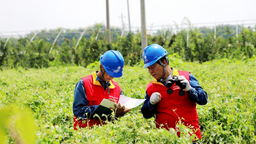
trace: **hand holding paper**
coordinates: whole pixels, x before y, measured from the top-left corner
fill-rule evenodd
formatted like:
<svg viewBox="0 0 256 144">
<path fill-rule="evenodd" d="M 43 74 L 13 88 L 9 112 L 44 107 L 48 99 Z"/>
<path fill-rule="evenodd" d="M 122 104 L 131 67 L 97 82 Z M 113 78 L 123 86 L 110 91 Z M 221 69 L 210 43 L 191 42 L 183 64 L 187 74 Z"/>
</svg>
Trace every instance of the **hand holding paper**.
<svg viewBox="0 0 256 144">
<path fill-rule="evenodd" d="M 112 107 L 110 108 L 114 109 L 114 110 L 116 117 L 118 117 L 122 116 L 128 112 L 129 110 L 130 112 L 130 109 L 126 109 L 124 105 L 121 105 L 119 102 L 118 104 L 114 101 L 116 100 L 110 99 L 109 100 L 113 102 L 114 102 L 114 108 Z"/>
<path fill-rule="evenodd" d="M 99 106 L 95 111 L 94 109 L 93 115 L 96 114 L 100 116 L 102 116 L 102 114 L 109 115 L 110 115 L 112 111 L 111 109 L 113 109 L 115 113 L 116 116 L 122 116 L 133 108 L 137 107 L 145 101 L 145 99 L 138 99 L 127 97 L 123 95 L 120 95 L 119 103 L 116 103 L 114 99 L 103 99 Z"/>
</svg>

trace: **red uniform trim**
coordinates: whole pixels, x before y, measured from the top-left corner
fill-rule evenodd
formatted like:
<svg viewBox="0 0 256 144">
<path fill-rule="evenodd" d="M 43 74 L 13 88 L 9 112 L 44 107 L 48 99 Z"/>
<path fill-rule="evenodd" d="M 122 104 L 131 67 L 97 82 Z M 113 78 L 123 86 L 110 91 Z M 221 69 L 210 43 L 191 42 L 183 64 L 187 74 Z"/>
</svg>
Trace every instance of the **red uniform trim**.
<svg viewBox="0 0 256 144">
<path fill-rule="evenodd" d="M 167 91 L 168 88 L 161 84 L 159 84 L 153 81 L 147 87 L 147 93 L 149 97 L 151 96 L 153 92 L 159 92 L 161 95 L 161 100 L 157 105 L 157 112 L 155 122 L 156 120 L 156 125 L 158 128 L 163 127 L 167 129 L 168 130 L 169 128 L 173 128 L 177 131 L 179 136 L 178 128 L 177 130 L 176 125 L 180 121 L 189 128 L 194 130 L 194 132 L 199 140 L 201 137 L 201 132 L 200 132 L 198 116 L 196 109 L 196 103 L 190 100 L 187 92 L 185 92 L 185 95 L 181 96 L 179 95 L 180 87 L 179 87 L 175 84 L 170 88 L 174 91 L 173 92 L 172 94 L 168 94 Z M 175 75 L 183 75 L 189 82 L 189 72 L 182 71 L 178 71 Z"/>
<path fill-rule="evenodd" d="M 88 103 L 87 102 L 87 106 L 99 105 L 104 98 L 107 99 L 111 98 L 112 99 L 113 99 L 118 103 L 120 97 L 121 89 L 119 85 L 115 82 L 111 80 L 110 83 L 109 90 L 110 88 L 110 92 L 108 95 L 108 89 L 106 89 L 104 90 L 103 86 L 100 85 L 99 81 L 96 80 L 96 73 L 93 74 L 82 78 Z M 89 126 L 90 127 L 94 125 L 101 125 L 106 123 L 96 118 L 92 118 L 84 120 L 78 120 L 74 115 L 74 128 L 76 131 L 77 124 L 81 129 L 81 127 L 85 127 Z"/>
</svg>

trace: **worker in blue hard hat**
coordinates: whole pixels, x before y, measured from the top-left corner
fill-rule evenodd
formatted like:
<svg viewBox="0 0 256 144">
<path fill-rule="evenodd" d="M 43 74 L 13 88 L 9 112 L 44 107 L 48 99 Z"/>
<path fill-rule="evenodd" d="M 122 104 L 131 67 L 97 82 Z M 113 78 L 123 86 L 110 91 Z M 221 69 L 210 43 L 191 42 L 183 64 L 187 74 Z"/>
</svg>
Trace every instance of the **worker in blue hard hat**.
<svg viewBox="0 0 256 144">
<path fill-rule="evenodd" d="M 94 73 L 79 80 L 79 81 L 76 85 L 74 95 L 73 109 L 74 117 L 74 128 L 76 131 L 78 126 L 79 128 L 84 127 L 90 127 L 94 125 L 98 125 L 105 124 L 103 120 L 92 116 L 92 112 L 96 109 L 104 98 L 112 101 L 115 105 L 115 116 L 118 117 L 122 116 L 130 110 L 125 108 L 125 107 L 120 105 L 119 100 L 122 91 L 120 87 L 112 78 L 120 78 L 123 74 L 124 61 L 123 57 L 119 51 L 109 50 L 103 54 L 100 58 L 100 70 L 95 72 Z"/>
<path fill-rule="evenodd" d="M 143 57 L 144 63 L 144 68 L 148 68 L 149 72 L 154 79 L 153 81 L 148 84 L 144 103 L 141 109 L 143 116 L 148 119 L 155 115 L 156 128 L 165 128 L 168 130 L 171 128 L 177 130 L 178 137 L 180 134 L 176 126 L 180 121 L 189 128 L 193 130 L 193 134 L 190 136 L 196 136 L 191 139 L 193 139 L 193 143 L 201 139 L 201 133 L 199 125 L 198 115 L 196 109 L 196 104 L 203 105 L 207 104 L 207 94 L 199 84 L 196 78 L 189 72 L 178 70 L 174 68 L 169 66 L 169 61 L 167 57 L 167 51 L 161 46 L 157 44 L 153 44 L 148 46 L 144 49 Z"/>
</svg>

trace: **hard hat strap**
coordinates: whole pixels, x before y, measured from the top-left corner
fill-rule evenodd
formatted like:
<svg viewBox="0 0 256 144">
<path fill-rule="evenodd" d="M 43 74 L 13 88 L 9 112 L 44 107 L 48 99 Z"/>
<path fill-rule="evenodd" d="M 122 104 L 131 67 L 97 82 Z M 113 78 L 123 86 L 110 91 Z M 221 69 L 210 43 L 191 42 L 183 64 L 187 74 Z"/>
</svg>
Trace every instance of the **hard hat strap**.
<svg viewBox="0 0 256 144">
<path fill-rule="evenodd" d="M 161 66 L 163 66 L 164 73 L 161 79 L 164 80 L 164 77 L 166 73 L 166 69 L 165 66 L 169 64 L 169 61 L 167 57 L 165 55 L 166 64 L 164 64 L 160 61 L 162 60 L 160 58 L 158 61 Z"/>
<path fill-rule="evenodd" d="M 110 92 L 109 85 L 110 85 L 106 80 L 106 84 L 103 83 L 105 82 L 102 83 L 107 86 L 106 87 L 108 90 L 108 95 Z M 104 73 L 106 72 L 104 68 L 103 67 L 103 71 L 102 73 L 102 69 L 101 71 L 103 80 L 104 81 Z"/>
</svg>

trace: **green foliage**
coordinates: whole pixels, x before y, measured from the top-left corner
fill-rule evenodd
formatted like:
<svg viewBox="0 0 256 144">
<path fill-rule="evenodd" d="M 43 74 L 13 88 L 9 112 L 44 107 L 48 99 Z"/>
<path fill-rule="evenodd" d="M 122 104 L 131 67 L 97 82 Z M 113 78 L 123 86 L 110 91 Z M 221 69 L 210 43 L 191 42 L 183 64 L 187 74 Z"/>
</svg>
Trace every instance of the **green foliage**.
<svg viewBox="0 0 256 144">
<path fill-rule="evenodd" d="M 86 28 L 83 36 L 77 45 L 80 36 L 84 29 L 72 30 L 65 30 L 62 32 L 54 45 L 53 44 L 57 34 L 61 31 L 61 28 L 54 30 L 39 32 L 31 43 L 30 40 L 34 33 L 29 34 L 27 37 L 18 39 L 12 38 L 8 41 L 4 40 L 0 40 L 0 67 L 9 68 L 15 68 L 19 67 L 30 68 L 46 68 L 50 66 L 73 66 L 73 65 L 86 67 L 91 63 L 99 60 L 100 56 L 106 51 L 111 49 L 120 51 L 124 57 L 125 61 L 125 64 L 133 66 L 139 63 L 142 55 L 141 40 L 141 33 L 128 33 L 121 37 L 122 29 L 111 27 L 111 33 L 112 43 L 108 43 L 106 37 L 106 27 L 102 24 L 95 24 L 94 26 Z M 238 26 L 238 34 L 236 37 L 235 26 L 229 25 L 222 25 L 216 26 L 216 39 L 213 29 L 208 29 L 204 27 L 200 28 L 193 28 L 188 20 L 184 18 L 187 29 L 176 27 L 178 32 L 174 34 L 172 28 L 165 28 L 162 30 L 158 30 L 154 35 L 147 35 L 148 45 L 155 43 L 157 43 L 164 47 L 168 52 L 170 54 L 176 53 L 183 59 L 186 61 L 198 61 L 201 63 L 215 59 L 227 58 L 231 59 L 246 60 L 256 55 L 256 33 L 250 26 L 249 28 Z"/>
<path fill-rule="evenodd" d="M 72 64 L 72 49 L 70 45 L 71 45 L 71 42 L 65 41 L 66 42 L 62 43 L 61 47 L 59 48 L 58 52 L 61 53 L 60 58 L 59 56 L 61 63 L 62 61 L 62 65 L 67 65 L 65 64 L 69 65 Z"/>
<path fill-rule="evenodd" d="M 100 61 L 95 61 L 95 62 L 88 65 L 87 68 L 92 69 L 99 69 L 100 67 Z"/>
<path fill-rule="evenodd" d="M 18 108 L 17 106 L 13 105 L 9 105 L 4 107 L 0 106 L 0 118 L 1 116 L 0 123 L 0 143 L 8 143 L 7 136 L 10 137 L 9 142 L 10 143 L 14 141 L 14 142 L 19 143 L 34 144 L 36 139 L 36 129 L 33 116 L 31 112 L 28 108 Z"/>
<path fill-rule="evenodd" d="M 91 129 L 83 129 L 76 131 L 73 130 L 73 116 L 72 107 L 74 90 L 75 86 L 79 79 L 94 72 L 99 69 L 99 62 L 91 63 L 87 68 L 74 66 L 72 67 L 54 67 L 38 69 L 30 69 L 26 70 L 20 67 L 16 69 L 2 69 L 0 72 L 0 112 L 1 116 L 0 123 L 0 142 L 14 143 L 21 138 L 26 138 L 35 134 L 36 143 L 136 143 L 190 143 L 190 139 L 186 134 L 188 130 L 184 128 L 180 124 L 180 128 L 184 133 L 181 138 L 177 138 L 175 132 L 155 128 L 154 119 L 144 119 L 140 111 L 140 106 L 134 109 L 129 112 L 119 120 L 101 127 L 96 126 Z M 231 59 L 212 60 L 201 64 L 182 61 L 178 54 L 167 55 L 170 61 L 170 65 L 178 69 L 189 71 L 198 79 L 201 86 L 205 89 L 208 94 L 208 104 L 203 106 L 197 106 L 198 115 L 202 132 L 202 143 L 256 143 L 256 116 L 255 112 L 256 108 L 255 104 L 256 100 L 255 81 L 254 71 L 256 67 L 256 58 L 247 59 L 243 61 Z M 152 79 L 146 68 L 143 68 L 143 62 L 141 61 L 132 67 L 128 66 L 124 66 L 124 75 L 120 78 L 114 79 L 121 87 L 125 95 L 134 98 L 144 98 L 147 85 Z M 14 138 L 10 133 L 10 117 L 17 122 L 17 129 L 23 134 L 23 129 L 18 126 L 23 125 L 31 129 L 22 135 Z M 33 114 L 34 122 L 31 122 L 32 116 L 28 116 L 31 110 Z M 32 125 L 36 122 L 36 132 L 32 132 L 35 127 Z M 30 109 L 26 111 L 26 106 Z M 23 115 L 27 117 L 22 118 Z"/>
<path fill-rule="evenodd" d="M 184 133 L 188 133 L 188 129 L 183 127 L 183 125 L 180 126 L 181 132 L 185 134 L 180 137 L 182 138 L 178 138 L 175 131 L 173 130 L 168 131 L 164 129 L 156 129 L 154 121 L 152 119 L 147 121 L 143 119 L 141 119 L 142 115 L 137 110 L 132 113 L 137 113 L 139 114 L 127 114 L 127 116 L 123 117 L 114 123 L 109 123 L 105 126 L 101 126 L 99 127 L 97 126 L 92 129 L 82 129 L 76 132 L 77 135 L 80 135 L 80 137 L 76 137 L 75 140 L 78 143 L 125 143 L 129 144 L 138 143 L 145 143 L 149 144 L 154 143 L 158 143 L 162 144 L 167 143 L 187 143 L 191 142 L 191 139 L 189 135 Z"/>
<path fill-rule="evenodd" d="M 113 44 L 113 49 L 115 49 L 121 52 L 125 60 L 125 63 L 132 66 L 138 63 L 139 60 L 140 62 L 141 54 L 141 48 L 138 44 L 140 41 L 140 37 L 137 35 L 132 34 L 134 33 L 128 33 L 126 37 L 120 38 L 120 39 L 119 43 L 115 44 Z"/>
</svg>

